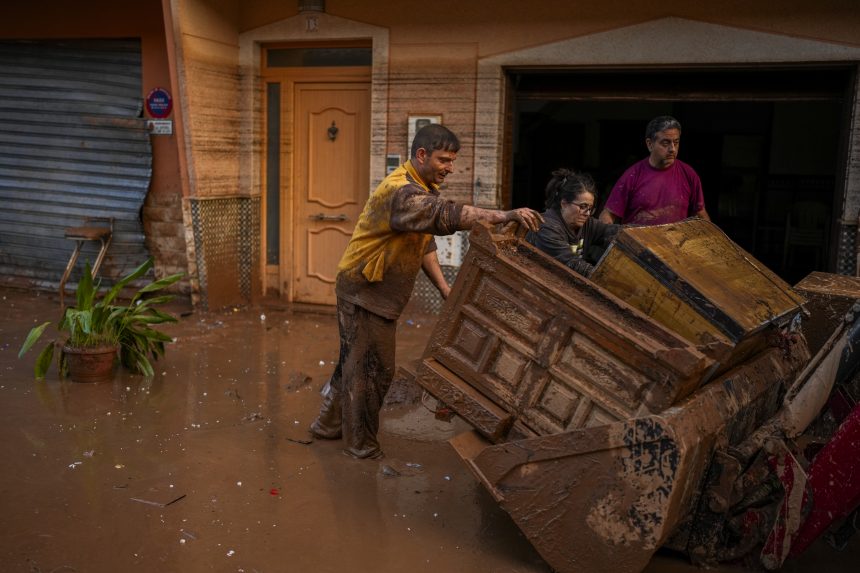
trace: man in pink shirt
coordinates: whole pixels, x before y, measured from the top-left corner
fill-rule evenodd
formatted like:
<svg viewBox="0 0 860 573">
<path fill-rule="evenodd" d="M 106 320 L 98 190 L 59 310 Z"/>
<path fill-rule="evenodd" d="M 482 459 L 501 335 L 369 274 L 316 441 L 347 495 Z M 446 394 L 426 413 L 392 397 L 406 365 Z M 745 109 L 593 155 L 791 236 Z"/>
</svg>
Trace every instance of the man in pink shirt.
<svg viewBox="0 0 860 573">
<path fill-rule="evenodd" d="M 706 211 L 700 178 L 690 166 L 677 159 L 681 133 L 681 124 L 671 116 L 659 116 L 650 121 L 646 129 L 646 145 L 651 155 L 628 168 L 614 186 L 599 219 L 607 223 L 654 225 L 677 222 L 691 216 L 695 216 L 710 220 Z"/>
</svg>

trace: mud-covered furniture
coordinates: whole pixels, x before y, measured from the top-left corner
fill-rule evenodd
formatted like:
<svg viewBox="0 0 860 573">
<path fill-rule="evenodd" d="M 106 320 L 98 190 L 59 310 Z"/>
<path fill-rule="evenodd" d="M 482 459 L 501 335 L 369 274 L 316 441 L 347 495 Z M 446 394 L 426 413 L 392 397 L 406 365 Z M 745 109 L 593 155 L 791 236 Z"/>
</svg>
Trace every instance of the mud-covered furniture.
<svg viewBox="0 0 860 573">
<path fill-rule="evenodd" d="M 59 284 L 60 306 L 64 309 L 65 285 L 72 272 L 85 242 L 90 241 L 98 241 L 100 245 L 99 251 L 91 269 L 92 277 L 96 276 L 103 261 L 112 239 L 114 221 L 112 217 L 86 217 L 83 226 L 65 228 L 64 237 L 75 242 L 75 246 Z"/>
<path fill-rule="evenodd" d="M 714 223 L 701 219 L 693 218 L 677 223 L 646 227 L 625 227 L 595 267 L 589 279 L 694 344 L 698 350 L 718 363 L 716 373 L 723 372 L 774 343 L 771 338 L 800 312 L 805 299 L 783 280 L 731 240 Z"/>
<path fill-rule="evenodd" d="M 688 338 L 624 299 L 555 261 L 514 235 L 480 225 L 471 230 L 470 248 L 422 357 L 413 372 L 417 383 L 476 428 L 450 440 L 457 454 L 556 572 L 635 573 L 642 570 L 658 548 L 672 541 L 674 547 L 690 547 L 689 521 L 716 453 L 738 446 L 778 411 L 786 392 L 810 357 L 802 336 L 790 347 L 750 344 L 745 361 L 718 375 L 715 368 L 741 356 L 733 353 L 745 336 L 729 337 L 705 318 L 685 310 L 679 315 L 699 324 L 710 337 Z M 735 298 L 747 297 L 746 280 L 723 282 L 733 293 L 715 293 L 701 286 L 714 308 L 735 319 Z M 773 305 L 771 315 L 757 317 L 757 324 L 783 323 L 799 312 L 798 300 L 786 295 L 785 310 Z M 627 254 L 628 281 L 638 280 L 662 285 Z M 749 263 L 740 252 L 731 260 L 721 250 L 711 267 Z M 686 279 L 675 282 L 680 286 L 700 284 Z M 688 277 L 687 269 L 681 268 L 676 276 Z M 411 377 L 404 367 L 399 375 Z"/>
<path fill-rule="evenodd" d="M 832 333 L 831 323 L 839 320 L 860 302 L 860 277 L 847 276 L 821 272 L 812 272 L 794 286 L 794 290 L 798 292 L 807 299 L 804 307 L 815 320 L 804 320 L 801 326 L 811 351 L 815 352 L 824 345 L 825 341 Z"/>
<path fill-rule="evenodd" d="M 497 442 L 511 435 L 520 437 L 550 434 L 570 429 L 597 426 L 651 412 L 659 412 L 697 388 L 713 363 L 690 343 L 511 234 L 495 234 L 490 227 L 475 226 L 470 237 L 470 249 L 416 373 L 420 384 L 472 422 L 487 438 Z"/>
</svg>

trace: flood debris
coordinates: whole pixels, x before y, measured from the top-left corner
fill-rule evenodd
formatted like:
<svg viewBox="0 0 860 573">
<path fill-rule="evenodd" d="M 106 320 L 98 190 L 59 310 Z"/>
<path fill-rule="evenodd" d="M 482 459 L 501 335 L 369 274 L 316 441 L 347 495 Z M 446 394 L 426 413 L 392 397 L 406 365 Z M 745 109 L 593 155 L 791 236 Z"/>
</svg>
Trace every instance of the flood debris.
<svg viewBox="0 0 860 573">
<path fill-rule="evenodd" d="M 401 473 L 387 464 L 383 464 L 380 469 L 380 473 L 387 477 L 400 477 Z"/>
<path fill-rule="evenodd" d="M 241 418 L 243 422 L 251 422 L 265 419 L 263 415 L 259 412 L 253 412 Z"/>
<path fill-rule="evenodd" d="M 295 443 L 303 445 L 307 445 L 312 444 L 313 440 L 306 438 L 299 438 L 287 437 L 286 440 Z"/>
<path fill-rule="evenodd" d="M 186 494 L 182 494 L 176 495 L 175 494 L 170 496 L 164 501 L 156 499 L 149 499 L 137 497 L 131 497 L 129 500 L 144 504 L 151 505 L 158 507 L 166 507 L 175 503 L 186 497 Z"/>
<path fill-rule="evenodd" d="M 766 569 L 780 568 L 787 557 L 798 555 L 829 526 L 856 508 L 860 497 L 831 473 L 831 467 L 859 467 L 856 445 L 838 444 L 846 436 L 860 435 L 860 390 L 840 419 L 839 432 L 823 431 L 824 455 L 803 447 L 804 439 L 818 436 L 814 420 L 838 415 L 829 398 L 834 387 L 845 393 L 860 368 L 860 353 L 841 352 L 860 345 L 860 328 L 812 314 L 811 321 L 824 319 L 821 351 L 793 329 L 816 285 L 791 287 L 737 246 L 711 222 L 695 219 L 652 227 L 625 227 L 587 278 L 570 271 L 512 233 L 475 225 L 469 239 L 470 249 L 458 276 L 465 277 L 445 303 L 422 358 L 414 368 L 399 370 L 475 428 L 449 440 L 458 455 L 556 572 L 639 573 L 661 546 L 688 555 L 695 564 L 706 567 L 755 555 Z M 860 299 L 860 278 L 845 285 L 846 305 Z"/>
<path fill-rule="evenodd" d="M 380 473 L 386 477 L 398 477 L 402 476 L 406 477 L 415 476 L 424 472 L 422 464 L 411 462 L 402 463 L 393 461 L 388 464 L 382 464 L 380 467 Z"/>
<path fill-rule="evenodd" d="M 289 391 L 293 391 L 307 386 L 312 383 L 313 378 L 308 374 L 299 370 L 292 370 L 288 373 L 287 382 L 285 385 L 285 389 Z"/>
</svg>

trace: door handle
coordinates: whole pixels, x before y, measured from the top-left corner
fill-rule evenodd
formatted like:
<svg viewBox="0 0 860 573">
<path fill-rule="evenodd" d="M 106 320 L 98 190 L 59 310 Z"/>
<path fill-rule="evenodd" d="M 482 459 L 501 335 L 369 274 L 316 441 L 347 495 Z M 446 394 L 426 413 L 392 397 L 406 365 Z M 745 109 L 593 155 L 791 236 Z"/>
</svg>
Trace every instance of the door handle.
<svg viewBox="0 0 860 573">
<path fill-rule="evenodd" d="M 345 214 L 335 215 L 329 215 L 322 213 L 318 213 L 309 216 L 310 219 L 317 221 L 345 221 L 349 219 Z"/>
</svg>

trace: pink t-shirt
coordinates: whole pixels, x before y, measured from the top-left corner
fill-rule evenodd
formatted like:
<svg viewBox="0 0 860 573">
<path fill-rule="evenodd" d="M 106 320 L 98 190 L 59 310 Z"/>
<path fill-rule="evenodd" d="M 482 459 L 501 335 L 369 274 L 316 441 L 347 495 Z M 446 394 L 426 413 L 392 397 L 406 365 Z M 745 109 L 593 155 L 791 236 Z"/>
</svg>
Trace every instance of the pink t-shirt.
<svg viewBox="0 0 860 573">
<path fill-rule="evenodd" d="M 680 221 L 704 209 L 704 200 L 700 178 L 690 166 L 676 159 L 670 167 L 664 170 L 652 168 L 647 157 L 628 168 L 614 186 L 605 206 L 613 214 L 620 217 L 623 224 L 655 225 Z"/>
</svg>

